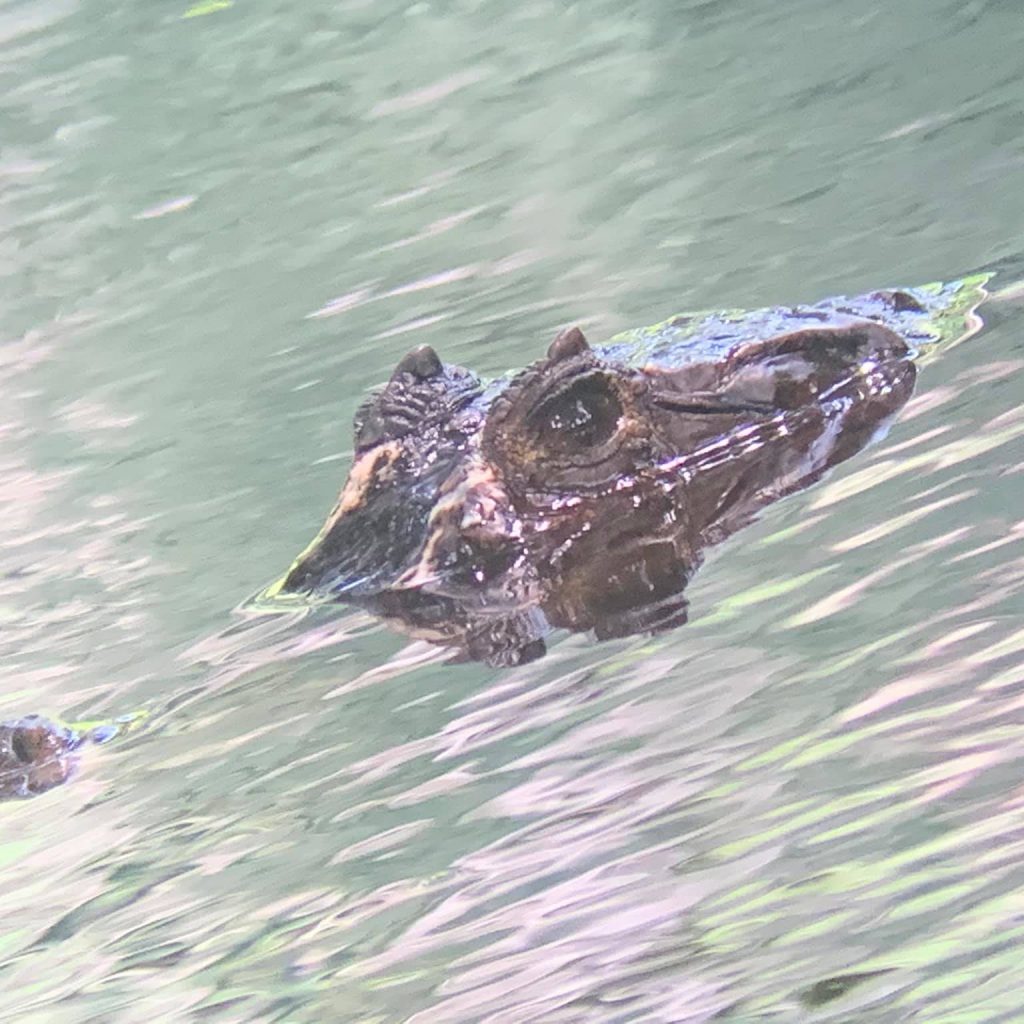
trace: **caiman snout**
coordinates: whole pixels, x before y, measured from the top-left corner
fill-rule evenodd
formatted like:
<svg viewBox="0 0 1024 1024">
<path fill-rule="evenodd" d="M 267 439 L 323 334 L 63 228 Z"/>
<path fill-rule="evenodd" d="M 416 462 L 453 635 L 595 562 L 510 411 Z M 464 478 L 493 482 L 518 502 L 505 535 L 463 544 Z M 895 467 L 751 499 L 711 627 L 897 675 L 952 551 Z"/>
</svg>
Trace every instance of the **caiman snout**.
<svg viewBox="0 0 1024 1024">
<path fill-rule="evenodd" d="M 393 586 L 418 558 L 429 537 L 431 520 L 452 459 L 420 465 L 396 442 L 386 442 L 357 456 L 337 503 L 313 542 L 299 556 L 282 579 L 265 593 L 268 598 L 283 595 L 317 596 L 326 599 L 357 598 Z"/>
</svg>

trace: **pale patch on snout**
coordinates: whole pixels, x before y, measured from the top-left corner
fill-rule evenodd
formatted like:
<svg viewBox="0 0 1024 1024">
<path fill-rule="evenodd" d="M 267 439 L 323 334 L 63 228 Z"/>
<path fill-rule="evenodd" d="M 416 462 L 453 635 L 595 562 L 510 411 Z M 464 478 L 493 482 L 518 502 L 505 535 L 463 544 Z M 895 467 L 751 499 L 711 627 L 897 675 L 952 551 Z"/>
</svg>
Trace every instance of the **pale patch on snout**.
<svg viewBox="0 0 1024 1024">
<path fill-rule="evenodd" d="M 363 506 L 367 500 L 370 490 L 375 484 L 388 482 L 387 475 L 395 462 L 401 454 L 401 447 L 398 441 L 391 441 L 377 446 L 356 459 L 335 505 L 323 526 L 314 538 L 292 563 L 282 577 L 256 597 L 257 603 L 279 598 L 288 580 L 315 551 L 345 515 Z"/>
<path fill-rule="evenodd" d="M 433 508 L 428 525 L 429 534 L 417 562 L 396 581 L 395 588 L 408 589 L 428 588 L 442 579 L 441 564 L 444 557 L 462 537 L 486 544 L 498 545 L 521 537 L 521 523 L 509 514 L 509 501 L 502 483 L 492 467 L 475 461 L 450 486 Z"/>
</svg>

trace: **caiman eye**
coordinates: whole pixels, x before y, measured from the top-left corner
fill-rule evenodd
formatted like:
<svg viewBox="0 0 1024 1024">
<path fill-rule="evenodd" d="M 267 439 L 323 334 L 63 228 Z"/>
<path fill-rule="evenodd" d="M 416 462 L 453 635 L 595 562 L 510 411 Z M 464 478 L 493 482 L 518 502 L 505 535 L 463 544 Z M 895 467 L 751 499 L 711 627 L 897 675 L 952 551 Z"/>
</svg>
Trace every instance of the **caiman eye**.
<svg viewBox="0 0 1024 1024">
<path fill-rule="evenodd" d="M 506 487 L 525 496 L 532 492 L 576 494 L 608 487 L 624 475 L 633 472 L 649 458 L 650 441 L 638 403 L 644 384 L 631 368 L 604 363 L 588 350 L 581 348 L 582 335 L 575 330 L 558 336 L 547 358 L 523 370 L 504 392 L 498 395 L 488 412 L 480 444 L 482 456 L 499 472 Z"/>
<path fill-rule="evenodd" d="M 615 434 L 622 414 L 622 406 L 602 374 L 593 374 L 572 382 L 569 387 L 542 402 L 538 409 L 530 415 L 529 422 L 541 446 L 551 453 L 575 454 L 602 445 Z"/>
</svg>

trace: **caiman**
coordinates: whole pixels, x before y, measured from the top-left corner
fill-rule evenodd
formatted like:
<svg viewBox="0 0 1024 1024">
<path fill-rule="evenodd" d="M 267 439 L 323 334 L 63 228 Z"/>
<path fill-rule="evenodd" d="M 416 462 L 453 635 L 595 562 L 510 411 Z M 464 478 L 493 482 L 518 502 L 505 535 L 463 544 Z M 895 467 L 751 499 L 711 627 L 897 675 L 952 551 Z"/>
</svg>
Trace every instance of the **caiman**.
<svg viewBox="0 0 1024 1024">
<path fill-rule="evenodd" d="M 276 609 L 336 601 L 361 606 L 407 634 L 452 648 L 458 655 L 499 665 L 523 664 L 542 655 L 553 630 L 591 631 L 600 639 L 668 629 L 686 621 L 685 590 L 707 547 L 728 537 L 772 501 L 807 486 L 880 434 L 912 395 L 920 357 L 963 339 L 982 326 L 976 314 L 989 274 L 950 283 L 884 291 L 790 308 L 684 314 L 591 347 L 578 327 L 559 332 L 541 361 L 491 381 L 442 361 L 429 345 L 408 352 L 384 386 L 371 394 L 356 412 L 354 459 L 339 499 L 313 542 L 255 604 Z M 108 739 L 141 717 L 72 726 L 32 716 L 0 724 L 0 799 L 35 795 L 69 779 L 84 741 Z"/>
<path fill-rule="evenodd" d="M 883 432 L 914 390 L 917 356 L 975 332 L 988 276 L 978 275 L 950 283 L 884 291 L 789 308 L 683 314 L 592 347 L 575 326 L 558 333 L 543 359 L 488 383 L 463 367 L 445 364 L 429 345 L 413 349 L 399 362 L 388 383 L 368 397 L 354 416 L 354 460 L 340 496 L 318 535 L 282 578 L 262 594 L 259 603 L 346 602 L 363 607 L 409 634 L 455 648 L 464 656 L 499 665 L 521 664 L 545 653 L 545 637 L 555 629 L 590 630 L 600 639 L 664 630 L 686 621 L 685 589 L 706 548 L 735 532 L 766 505 L 811 483 Z"/>
</svg>

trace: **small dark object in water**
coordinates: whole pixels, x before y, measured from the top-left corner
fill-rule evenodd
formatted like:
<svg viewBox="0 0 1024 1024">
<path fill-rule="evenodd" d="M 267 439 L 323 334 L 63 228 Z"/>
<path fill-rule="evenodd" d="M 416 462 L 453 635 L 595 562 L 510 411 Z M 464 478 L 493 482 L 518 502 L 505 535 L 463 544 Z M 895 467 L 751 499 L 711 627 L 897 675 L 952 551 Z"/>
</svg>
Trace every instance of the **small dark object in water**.
<svg viewBox="0 0 1024 1024">
<path fill-rule="evenodd" d="M 75 730 L 37 715 L 30 715 L 19 719 L 0 723 L 0 799 L 35 796 L 67 781 L 77 766 L 76 752 L 83 742 L 83 736 Z"/>
<path fill-rule="evenodd" d="M 115 720 L 66 724 L 33 714 L 0 723 L 0 800 L 33 797 L 62 784 L 74 776 L 78 768 L 81 750 L 87 743 L 102 744 L 131 729 L 146 718 L 143 713 L 123 715 Z"/>
<path fill-rule="evenodd" d="M 981 324 L 973 311 L 986 295 L 982 275 L 950 284 L 889 291 L 794 308 L 685 314 L 591 348 L 578 327 L 559 333 L 541 361 L 487 384 L 467 369 L 444 364 L 430 347 L 417 348 L 401 360 L 388 383 L 369 397 L 355 416 L 355 458 L 339 500 L 316 539 L 260 600 L 342 601 L 362 606 L 409 634 L 455 648 L 464 656 L 506 666 L 540 657 L 551 629 L 592 630 L 599 639 L 663 630 L 686 622 L 685 588 L 707 547 L 734 533 L 770 502 L 804 487 L 865 446 L 900 410 L 914 389 L 917 353 L 967 336 Z"/>
<path fill-rule="evenodd" d="M 836 976 L 824 979 L 806 988 L 800 995 L 800 1001 L 809 1008 L 820 1008 L 843 997 L 856 988 L 867 982 L 891 974 L 891 969 L 880 969 L 878 970 Z"/>
</svg>

